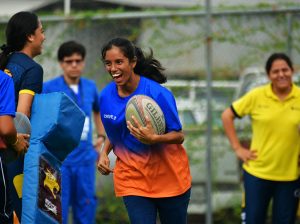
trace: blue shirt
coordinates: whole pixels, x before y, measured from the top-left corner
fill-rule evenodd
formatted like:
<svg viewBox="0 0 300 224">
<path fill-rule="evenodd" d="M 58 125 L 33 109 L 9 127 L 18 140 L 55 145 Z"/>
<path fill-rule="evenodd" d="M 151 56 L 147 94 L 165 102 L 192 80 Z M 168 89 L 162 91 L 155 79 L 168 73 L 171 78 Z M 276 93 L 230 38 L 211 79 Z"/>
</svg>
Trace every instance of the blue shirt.
<svg viewBox="0 0 300 224">
<path fill-rule="evenodd" d="M 99 112 L 99 108 L 98 93 L 96 85 L 93 81 L 81 77 L 78 86 L 78 95 L 73 91 L 65 81 L 63 76 L 60 76 L 44 83 L 43 88 L 43 93 L 58 92 L 63 92 L 69 96 L 84 112 L 86 116 L 86 120 L 84 126 L 83 131 L 79 145 L 67 156 L 63 163 L 72 165 L 82 163 L 89 162 L 96 159 L 97 155 L 96 151 L 93 146 L 92 139 L 92 112 Z"/>
<path fill-rule="evenodd" d="M 6 115 L 15 116 L 15 105 L 14 86 L 13 81 L 11 77 L 0 70 L 0 116 Z"/>
<path fill-rule="evenodd" d="M 147 145 L 140 142 L 130 134 L 125 121 L 125 111 L 128 100 L 133 96 L 138 94 L 147 95 L 156 101 L 161 108 L 164 114 L 166 123 L 166 132 L 176 131 L 180 131 L 182 127 L 178 115 L 175 100 L 172 94 L 169 90 L 152 80 L 141 76 L 138 86 L 132 94 L 126 97 L 119 97 L 115 82 L 111 82 L 101 93 L 100 98 L 101 118 L 110 142 L 112 143 L 114 152 L 117 156 L 116 163 L 114 169 L 114 182 L 115 192 L 118 197 L 129 195 L 134 195 L 153 198 L 171 197 L 182 194 L 190 188 L 191 184 L 191 178 L 187 154 L 181 144 L 155 144 Z"/>
<path fill-rule="evenodd" d="M 43 81 L 43 71 L 42 67 L 26 54 L 19 52 L 14 52 L 9 58 L 9 60 L 5 70 L 8 74 L 11 74 L 14 82 L 15 94 L 15 100 L 17 105 L 19 93 L 23 91 L 30 94 L 34 95 L 36 93 L 41 93 L 42 89 Z"/>
<path fill-rule="evenodd" d="M 164 114 L 166 123 L 166 132 L 176 131 L 180 131 L 182 128 L 178 115 L 176 103 L 173 94 L 166 88 L 162 86 L 158 83 L 142 76 L 141 77 L 139 84 L 136 90 L 130 95 L 126 97 L 121 97 L 118 95 L 116 83 L 114 82 L 109 83 L 102 91 L 100 95 L 100 99 L 101 117 L 105 130 L 110 141 L 113 145 L 120 146 L 124 145 L 127 149 L 132 151 L 136 153 L 141 153 L 145 150 L 148 150 L 151 146 L 143 144 L 130 134 L 129 130 L 128 130 L 125 118 L 125 111 L 126 105 L 129 99 L 134 95 L 141 94 L 146 95 L 154 99 L 161 108 Z"/>
</svg>

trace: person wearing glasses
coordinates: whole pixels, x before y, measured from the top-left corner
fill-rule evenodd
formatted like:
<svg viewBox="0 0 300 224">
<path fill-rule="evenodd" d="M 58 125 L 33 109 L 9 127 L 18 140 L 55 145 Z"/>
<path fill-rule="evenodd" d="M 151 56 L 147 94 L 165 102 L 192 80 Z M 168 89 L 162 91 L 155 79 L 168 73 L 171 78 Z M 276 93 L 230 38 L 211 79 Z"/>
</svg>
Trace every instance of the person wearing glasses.
<svg viewBox="0 0 300 224">
<path fill-rule="evenodd" d="M 98 156 L 98 152 L 105 139 L 104 130 L 100 117 L 98 95 L 98 91 L 95 82 L 91 80 L 82 77 L 85 64 L 84 60 L 86 53 L 85 47 L 81 44 L 74 41 L 68 41 L 60 45 L 57 56 L 63 75 L 55 78 L 44 83 L 43 89 L 43 93 L 58 92 L 58 91 L 66 93 L 84 112 L 86 116 L 80 142 L 78 146 L 70 153 L 64 161 L 62 167 L 62 209 L 63 223 L 68 224 L 68 210 L 71 205 L 72 209 L 74 223 L 84 223 L 89 224 L 94 223 L 97 206 L 95 192 L 95 185 L 96 163 Z M 97 139 L 94 147 L 92 141 L 92 117 L 93 117 L 97 134 Z"/>
<path fill-rule="evenodd" d="M 293 64 L 290 58 L 284 53 L 272 53 L 267 60 L 265 66 L 266 73 L 269 80 L 267 84 L 254 88 L 238 99 L 233 102 L 222 114 L 222 119 L 225 132 L 236 155 L 243 163 L 243 178 L 245 197 L 244 221 L 248 224 L 265 224 L 270 205 L 272 205 L 272 223 L 283 224 L 291 224 L 295 223 L 296 213 L 299 199 L 297 195 L 300 185 L 299 172 L 300 136 L 300 88 L 293 82 L 294 70 Z M 243 117 L 246 116 L 251 116 L 252 136 L 250 148 L 242 145 L 238 137 L 236 128 L 234 124 L 234 119 Z"/>
</svg>

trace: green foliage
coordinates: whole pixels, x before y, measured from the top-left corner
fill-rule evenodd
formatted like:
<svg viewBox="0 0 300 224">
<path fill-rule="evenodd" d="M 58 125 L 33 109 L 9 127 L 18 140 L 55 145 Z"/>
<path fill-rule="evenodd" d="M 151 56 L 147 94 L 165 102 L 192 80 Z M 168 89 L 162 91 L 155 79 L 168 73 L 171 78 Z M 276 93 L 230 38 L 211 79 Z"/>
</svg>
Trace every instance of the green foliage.
<svg viewBox="0 0 300 224">
<path fill-rule="evenodd" d="M 72 11 L 71 16 L 64 20 L 62 11 L 51 12 L 51 16 L 61 16 L 60 29 L 62 22 L 66 24 L 65 28 L 56 39 L 55 45 L 51 43 L 47 47 L 49 33 L 46 32 L 47 39 L 45 43 L 44 52 L 37 60 L 43 64 L 44 61 L 55 60 L 57 45 L 67 38 L 78 37 L 78 33 L 86 33 L 92 37 L 98 35 L 100 46 L 103 41 L 109 38 L 117 35 L 126 37 L 139 43 L 142 48 L 147 47 L 151 47 L 154 51 L 155 57 L 161 60 L 164 65 L 168 65 L 167 74 L 171 65 L 180 61 L 187 64 L 184 71 L 170 71 L 175 78 L 184 75 L 186 79 L 203 79 L 206 75 L 205 64 L 205 56 L 202 51 L 205 47 L 206 43 L 205 26 L 205 16 L 196 16 L 192 14 L 189 16 L 174 16 L 178 12 L 183 11 L 187 14 L 189 12 L 204 12 L 204 8 L 199 6 L 181 10 L 145 9 L 145 10 L 153 13 L 157 13 L 158 17 L 152 17 L 140 19 L 108 19 L 104 19 L 105 16 L 109 16 L 117 14 L 128 13 L 127 9 L 121 8 L 100 10 Z M 265 14 L 259 13 L 256 15 L 238 14 L 226 15 L 213 15 L 212 20 L 212 32 L 213 58 L 212 71 L 214 79 L 236 79 L 241 70 L 250 65 L 264 63 L 259 60 L 265 57 L 269 52 L 278 51 L 287 51 L 287 39 L 288 29 L 287 22 L 288 14 L 284 13 L 274 14 Z M 297 15 L 292 14 L 292 28 L 293 32 L 292 41 L 292 48 L 293 54 L 300 55 L 300 23 L 297 19 Z M 273 9 L 291 7 L 296 6 L 286 1 L 280 1 L 275 4 L 266 4 L 247 7 L 245 10 Z M 224 54 L 224 61 L 233 56 L 236 49 L 246 49 L 238 52 L 238 57 L 232 59 L 230 63 L 222 63 L 214 62 L 215 58 L 215 54 Z M 214 12 L 221 12 L 231 10 L 236 10 L 240 11 L 246 6 L 231 6 L 219 5 Z M 89 63 L 87 75 L 91 74 L 91 79 L 97 73 L 102 65 L 98 59 L 95 66 Z M 44 27 L 53 27 L 59 24 L 47 20 L 46 14 L 49 16 L 49 12 L 39 12 L 39 16 L 45 16 L 45 20 L 41 17 Z M 213 50 L 225 46 L 232 46 L 233 52 L 229 52 L 228 58 L 221 50 Z M 99 76 L 101 80 L 97 79 L 97 85 L 101 86 L 109 80 L 103 76 Z M 0 40 L 4 39 L 4 28 L 0 27 L 1 36 Z M 161 13 L 169 12 L 169 17 L 159 17 Z M 194 59 L 198 57 L 199 63 Z M 132 13 L 138 13 L 141 11 L 136 11 Z M 99 43 L 91 42 L 94 45 Z"/>
<path fill-rule="evenodd" d="M 214 224 L 226 224 L 241 223 L 241 217 L 240 219 L 241 212 L 242 210 L 240 205 L 236 204 L 236 205 L 216 211 L 213 215 Z M 266 224 L 270 224 L 272 223 L 271 216 L 272 212 L 271 210 L 271 206 L 270 204 L 269 209 L 268 215 L 267 217 Z M 295 224 L 300 224 L 300 219 L 299 215 L 296 219 L 296 220 Z"/>
<path fill-rule="evenodd" d="M 6 42 L 5 37 L 5 31 L 4 33 L 5 27 L 7 25 L 4 24 L 0 24 L 0 46 Z"/>
<path fill-rule="evenodd" d="M 117 8 L 110 9 L 106 9 L 88 10 L 74 10 L 72 9 L 70 13 L 70 18 L 74 18 L 78 17 L 88 19 L 92 19 L 97 16 L 102 15 L 104 15 L 116 13 L 123 13 L 127 10 L 124 9 L 124 7 L 115 7 Z M 40 11 L 37 13 L 41 16 L 64 16 L 64 11 L 63 9 L 60 9 L 53 11 L 49 14 L 49 11 Z"/>
<path fill-rule="evenodd" d="M 218 210 L 213 215 L 214 224 L 226 224 L 241 223 L 241 220 L 240 216 L 241 212 L 241 208 L 240 205 L 236 205 L 234 206 Z"/>
<path fill-rule="evenodd" d="M 246 10 L 244 11 L 251 10 L 260 10 L 277 9 L 281 9 L 295 7 L 299 7 L 299 5 L 298 4 L 294 2 L 290 2 L 286 0 L 277 0 L 276 3 L 272 3 L 262 2 L 257 4 L 251 5 L 243 5 L 239 4 L 231 5 L 221 4 L 214 8 L 219 11 L 232 10 Z"/>
<path fill-rule="evenodd" d="M 114 189 L 112 188 L 112 184 L 106 184 L 99 189 L 98 194 L 99 205 L 97 210 L 96 217 L 96 223 L 99 224 L 105 223 L 106 224 L 129 224 L 129 220 L 128 217 L 122 198 L 118 197 L 116 197 L 114 193 Z"/>
</svg>

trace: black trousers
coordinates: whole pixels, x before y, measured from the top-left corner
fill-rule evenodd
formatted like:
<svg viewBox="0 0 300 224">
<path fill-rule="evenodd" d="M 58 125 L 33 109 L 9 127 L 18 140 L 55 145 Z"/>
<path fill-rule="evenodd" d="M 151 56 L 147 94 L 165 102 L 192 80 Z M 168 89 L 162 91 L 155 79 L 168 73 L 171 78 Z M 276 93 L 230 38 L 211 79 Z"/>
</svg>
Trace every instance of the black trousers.
<svg viewBox="0 0 300 224">
<path fill-rule="evenodd" d="M 7 169 L 6 164 L 3 158 L 3 154 L 2 156 L 0 152 L 0 223 L 3 224 L 12 224 L 13 222 L 13 213 L 11 197 L 9 189 L 8 182 Z"/>
<path fill-rule="evenodd" d="M 21 220 L 22 210 L 22 198 L 19 197 L 17 192 L 16 187 L 13 181 L 15 177 L 23 174 L 24 172 L 24 155 L 20 155 L 15 161 L 9 162 L 7 165 L 6 163 L 7 173 L 8 186 L 10 194 L 10 198 L 12 209 L 16 214 L 19 220 Z"/>
</svg>

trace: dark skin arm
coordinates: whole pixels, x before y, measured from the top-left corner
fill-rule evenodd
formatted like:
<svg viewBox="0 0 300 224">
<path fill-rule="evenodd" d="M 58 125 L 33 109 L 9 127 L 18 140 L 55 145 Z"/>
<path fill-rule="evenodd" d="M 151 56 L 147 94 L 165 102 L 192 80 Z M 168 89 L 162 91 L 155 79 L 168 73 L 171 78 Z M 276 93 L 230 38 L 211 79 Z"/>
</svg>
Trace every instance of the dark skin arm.
<svg viewBox="0 0 300 224">
<path fill-rule="evenodd" d="M 28 139 L 29 139 L 29 135 L 25 134 L 17 133 L 13 121 L 13 117 L 4 115 L 5 116 L 0 116 L 0 135 L 4 140 L 7 144 L 13 148 L 20 154 L 24 152 L 26 153 L 29 146 Z"/>
<path fill-rule="evenodd" d="M 103 175 L 108 175 L 113 172 L 113 169 L 110 168 L 110 160 L 108 156 L 112 149 L 112 146 L 108 138 L 107 137 L 104 143 L 103 148 L 100 153 L 100 158 L 99 156 L 97 167 L 99 172 Z"/>
<path fill-rule="evenodd" d="M 155 133 L 150 121 L 148 117 L 146 117 L 146 126 L 144 127 L 140 124 L 138 122 L 134 116 L 132 118 L 135 123 L 135 128 L 128 120 L 127 125 L 127 127 L 132 135 L 136 137 L 137 139 L 145 144 L 167 143 L 170 144 L 179 144 L 183 143 L 184 139 L 184 134 L 180 131 L 173 131 L 162 135 L 158 135 Z M 112 149 L 112 146 L 108 138 L 107 140 L 106 138 L 103 149 L 101 151 L 100 157 L 98 161 L 98 169 L 101 174 L 106 175 L 110 174 L 110 173 L 114 171 L 110 168 L 110 161 L 108 155 Z"/>
<path fill-rule="evenodd" d="M 7 144 L 13 144 L 17 140 L 16 138 L 17 134 L 13 121 L 13 117 L 4 115 L 6 116 L 0 116 L 0 136 L 4 139 Z"/>
<path fill-rule="evenodd" d="M 97 130 L 98 135 L 94 146 L 100 155 L 100 150 L 103 143 L 104 145 L 105 137 L 105 132 L 101 119 L 100 112 L 93 112 L 93 116 L 96 130 Z"/>
</svg>

